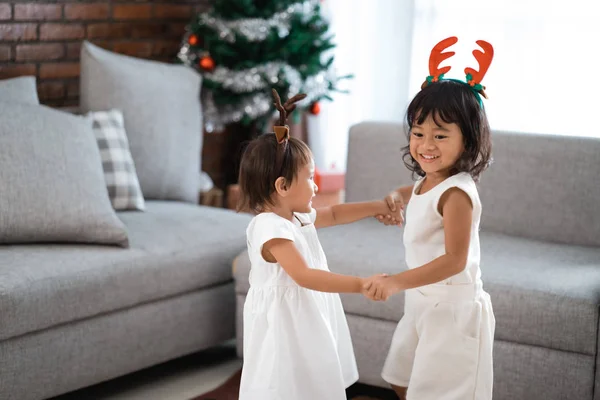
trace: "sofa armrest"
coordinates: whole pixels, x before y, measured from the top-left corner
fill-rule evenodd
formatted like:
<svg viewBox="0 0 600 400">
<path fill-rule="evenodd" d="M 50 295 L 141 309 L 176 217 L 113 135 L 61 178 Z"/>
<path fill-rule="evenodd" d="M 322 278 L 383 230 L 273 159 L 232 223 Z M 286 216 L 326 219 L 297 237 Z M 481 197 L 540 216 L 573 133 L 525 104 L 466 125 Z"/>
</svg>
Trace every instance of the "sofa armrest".
<svg viewBox="0 0 600 400">
<path fill-rule="evenodd" d="M 346 201 L 351 202 L 382 198 L 391 190 L 401 185 L 408 185 L 413 183 L 410 171 L 403 165 L 401 149 L 407 144 L 406 131 L 402 124 L 396 123 L 370 122 L 363 122 L 351 127 L 349 134 L 347 170 L 346 175 Z"/>
</svg>

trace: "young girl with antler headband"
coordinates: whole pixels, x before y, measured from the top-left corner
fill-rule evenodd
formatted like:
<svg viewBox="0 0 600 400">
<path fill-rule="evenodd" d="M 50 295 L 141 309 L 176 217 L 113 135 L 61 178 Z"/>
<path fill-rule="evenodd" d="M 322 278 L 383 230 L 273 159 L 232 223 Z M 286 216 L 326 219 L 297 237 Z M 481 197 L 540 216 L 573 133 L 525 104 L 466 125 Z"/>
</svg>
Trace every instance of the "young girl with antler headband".
<svg viewBox="0 0 600 400">
<path fill-rule="evenodd" d="M 315 228 L 345 224 L 382 214 L 397 224 L 402 222 L 399 206 L 393 213 L 385 201 L 343 204 L 313 210 L 311 201 L 318 189 L 313 180 L 314 164 L 310 150 L 302 141 L 289 137 L 289 128 L 285 125 L 287 116 L 305 95 L 296 95 L 282 105 L 277 92 L 273 91 L 276 106 L 280 113 L 279 125 L 274 127 L 275 133 L 262 135 L 249 144 L 243 155 L 240 168 L 241 208 L 257 213 L 247 228 L 247 245 L 251 263 L 250 284 L 244 307 L 243 367 L 239 400 L 346 400 L 345 389 L 359 379 L 348 327 L 338 293 L 367 293 L 363 287 L 368 279 L 331 273 Z"/>
<path fill-rule="evenodd" d="M 437 44 L 432 50 L 429 62 L 430 73 L 419 92 L 408 106 L 407 116 L 409 145 L 404 149 L 404 163 L 419 178 L 414 185 L 399 188 L 386 197 L 392 210 L 398 201 L 407 205 L 404 237 L 407 271 L 367 283 L 368 293 L 376 299 L 383 299 L 405 289 L 405 312 L 395 331 L 382 375 L 402 399 L 435 400 L 487 400 L 492 398 L 492 351 L 495 323 L 490 297 L 482 288 L 480 261 L 479 228 L 482 207 L 475 182 L 489 165 L 491 154 L 490 129 L 481 97 L 486 97 L 481 82 L 493 58 L 493 47 L 485 41 L 476 41 L 485 51 L 474 50 L 473 54 L 480 64 L 480 71 L 466 67 L 467 82 L 443 77 L 450 67 L 438 68 L 440 63 L 456 53 L 443 51 L 459 40 L 452 36 Z"/>
</svg>

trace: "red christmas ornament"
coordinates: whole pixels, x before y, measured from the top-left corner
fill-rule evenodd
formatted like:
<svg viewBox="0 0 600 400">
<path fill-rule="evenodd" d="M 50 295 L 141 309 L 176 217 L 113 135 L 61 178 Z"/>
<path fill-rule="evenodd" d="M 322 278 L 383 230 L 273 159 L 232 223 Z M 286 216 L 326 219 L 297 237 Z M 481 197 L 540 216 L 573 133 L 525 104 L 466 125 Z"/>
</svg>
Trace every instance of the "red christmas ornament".
<svg viewBox="0 0 600 400">
<path fill-rule="evenodd" d="M 310 113 L 314 115 L 318 115 L 319 114 L 321 110 L 320 108 L 320 104 L 317 102 L 316 102 L 312 104 L 310 108 Z"/>
<path fill-rule="evenodd" d="M 316 166 L 315 166 L 313 179 L 315 184 L 319 187 L 321 186 L 321 174 L 319 170 L 318 170 Z"/>
<path fill-rule="evenodd" d="M 200 67 L 205 71 L 212 71 L 215 67 L 215 61 L 208 55 L 204 55 L 206 56 L 201 57 L 199 63 Z"/>
<path fill-rule="evenodd" d="M 188 43 L 193 46 L 195 46 L 198 42 L 198 38 L 195 34 L 191 34 L 188 39 Z"/>
</svg>

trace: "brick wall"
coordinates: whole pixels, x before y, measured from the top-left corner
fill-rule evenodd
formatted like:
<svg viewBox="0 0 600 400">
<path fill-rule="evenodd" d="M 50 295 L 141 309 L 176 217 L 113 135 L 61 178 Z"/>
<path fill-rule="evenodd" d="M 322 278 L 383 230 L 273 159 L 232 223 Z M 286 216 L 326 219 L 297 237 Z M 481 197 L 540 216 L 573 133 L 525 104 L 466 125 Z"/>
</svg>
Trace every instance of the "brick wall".
<svg viewBox="0 0 600 400">
<path fill-rule="evenodd" d="M 51 1 L 12 1 L 0 3 L 0 79 L 26 75 L 37 75 L 39 97 L 43 104 L 54 106 L 69 106 L 78 104 L 79 54 L 82 40 L 88 40 L 104 48 L 132 56 L 172 62 L 177 52 L 185 27 L 195 13 L 207 9 L 212 0 L 113 0 L 95 1 L 55 0 Z"/>
</svg>

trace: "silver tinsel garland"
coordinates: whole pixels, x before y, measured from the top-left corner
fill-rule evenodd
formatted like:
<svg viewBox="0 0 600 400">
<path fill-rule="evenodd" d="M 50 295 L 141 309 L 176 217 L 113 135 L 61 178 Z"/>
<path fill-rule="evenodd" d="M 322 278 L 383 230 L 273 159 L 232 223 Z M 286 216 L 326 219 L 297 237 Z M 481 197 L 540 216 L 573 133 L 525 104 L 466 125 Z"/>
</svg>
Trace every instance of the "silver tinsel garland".
<svg viewBox="0 0 600 400">
<path fill-rule="evenodd" d="M 268 35 L 272 27 L 276 28 L 280 37 L 284 37 L 289 34 L 291 15 L 301 15 L 305 20 L 314 14 L 315 8 L 318 4 L 318 0 L 307 0 L 303 2 L 291 5 L 285 10 L 274 14 L 272 18 L 266 19 L 257 18 L 236 20 L 230 21 L 221 19 L 206 13 L 201 14 L 199 18 L 199 23 L 207 26 L 215 30 L 221 39 L 231 43 L 235 43 L 235 36 L 240 35 L 253 42 L 264 40 Z"/>
<path fill-rule="evenodd" d="M 210 91 L 204 91 L 202 100 L 204 112 L 203 114 L 206 131 L 210 132 L 223 129 L 226 124 L 233 122 L 239 122 L 245 115 L 252 119 L 255 119 L 264 115 L 270 111 L 273 100 L 269 91 L 262 91 L 247 97 L 235 106 L 231 105 L 219 107 L 215 104 Z M 300 92 L 308 94 L 306 98 L 296 104 L 300 107 L 305 107 L 329 93 L 329 81 L 335 81 L 336 77 L 333 71 L 329 70 L 307 78 L 305 82 L 299 87 L 290 86 L 288 93 L 280 94 L 286 98 L 288 98 Z"/>
<path fill-rule="evenodd" d="M 333 70 L 323 71 L 303 81 L 300 72 L 292 66 L 283 62 L 270 62 L 244 70 L 232 70 L 219 65 L 211 72 L 203 72 L 203 78 L 220 84 L 226 89 L 235 93 L 248 94 L 243 100 L 235 105 L 216 106 L 211 90 L 203 90 L 202 99 L 204 123 L 207 131 L 220 130 L 228 123 L 241 121 L 246 116 L 251 119 L 262 117 L 272 109 L 272 98 L 268 88 L 283 81 L 290 87 L 288 93 L 279 93 L 286 98 L 301 92 L 307 94 L 306 98 L 298 103 L 298 107 L 304 107 L 330 93 L 329 82 L 335 82 L 337 78 Z M 269 19 L 245 19 L 226 21 L 207 14 L 202 14 L 199 18 L 199 23 L 210 27 L 216 31 L 221 39 L 234 44 L 238 34 L 250 41 L 264 40 L 272 28 L 276 28 L 281 38 L 289 34 L 291 15 L 298 14 L 307 19 L 313 15 L 319 0 L 309 0 L 290 6 L 285 10 L 275 14 Z M 189 33 L 185 38 L 178 55 L 181 62 L 195 69 L 201 55 L 194 52 L 188 42 Z"/>
<path fill-rule="evenodd" d="M 212 94 L 207 90 L 203 98 L 205 126 L 208 132 L 222 129 L 226 123 L 239 122 L 245 115 L 252 119 L 260 117 L 267 113 L 271 108 L 272 98 L 266 89 L 282 81 L 289 85 L 289 92 L 281 95 L 289 97 L 301 92 L 306 93 L 307 97 L 298 103 L 298 107 L 304 107 L 330 93 L 329 82 L 335 82 L 337 78 L 335 72 L 331 69 L 309 77 L 303 82 L 300 72 L 290 65 L 283 62 L 271 62 L 244 70 L 236 71 L 219 66 L 212 72 L 207 72 L 203 74 L 204 79 L 211 80 L 220 84 L 226 89 L 236 93 L 245 94 L 260 90 L 260 92 L 248 97 L 236 106 L 217 107 L 212 98 Z M 189 66 L 194 64 L 196 56 L 190 56 L 185 44 L 179 54 L 180 59 Z"/>
<path fill-rule="evenodd" d="M 268 63 L 244 70 L 235 71 L 224 67 L 217 67 L 213 72 L 205 73 L 203 78 L 218 83 L 224 88 L 236 93 L 248 93 L 267 88 L 283 80 L 290 86 L 290 93 L 306 92 L 313 99 L 327 93 L 328 89 L 328 79 L 335 80 L 335 74 L 331 71 L 323 71 L 314 76 L 308 77 L 305 83 L 303 81 L 300 72 L 289 64 L 282 62 L 268 62 Z M 302 103 L 306 104 L 310 101 L 306 100 Z"/>
<path fill-rule="evenodd" d="M 238 93 L 247 93 L 266 88 L 283 78 L 291 85 L 299 89 L 301 85 L 301 77 L 299 72 L 288 64 L 281 62 L 268 62 L 268 63 L 244 70 L 234 71 L 222 66 L 216 67 L 214 71 L 203 74 L 205 79 L 219 83 L 226 89 Z"/>
</svg>

